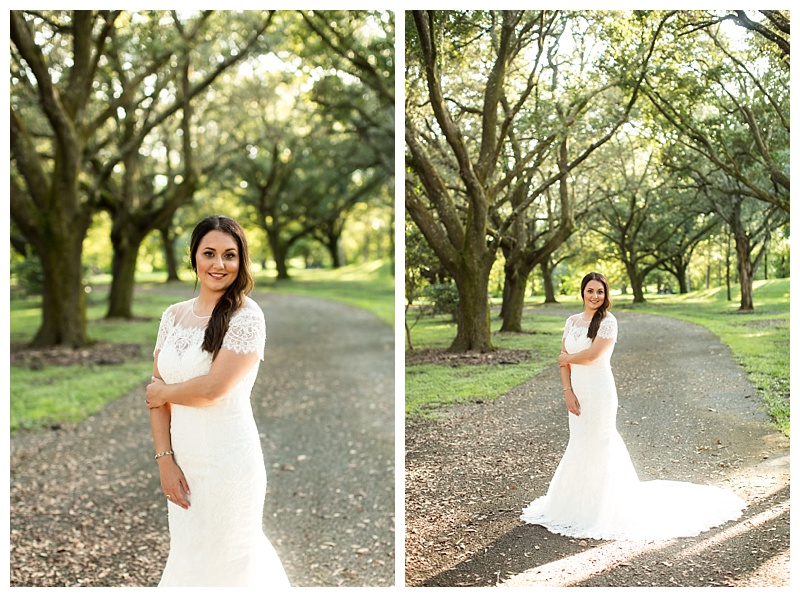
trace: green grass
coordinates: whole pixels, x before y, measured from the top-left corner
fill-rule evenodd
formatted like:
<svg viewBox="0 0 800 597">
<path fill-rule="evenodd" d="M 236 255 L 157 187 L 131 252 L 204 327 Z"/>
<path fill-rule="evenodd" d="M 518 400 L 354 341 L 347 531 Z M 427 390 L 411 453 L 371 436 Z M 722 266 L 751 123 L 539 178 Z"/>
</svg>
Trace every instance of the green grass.
<svg viewBox="0 0 800 597">
<path fill-rule="evenodd" d="M 755 313 L 738 313 L 738 288 L 732 288 L 733 301 L 727 301 L 725 288 L 696 291 L 685 295 L 646 295 L 647 303 L 633 306 L 631 296 L 612 295 L 615 309 L 628 309 L 686 320 L 704 326 L 719 337 L 730 349 L 758 390 L 767 411 L 775 420 L 779 429 L 789 437 L 789 279 L 754 282 Z M 436 410 L 455 403 L 479 399 L 490 400 L 500 396 L 515 386 L 551 365 L 559 349 L 564 317 L 548 314 L 549 307 L 542 304 L 542 297 L 533 297 L 523 321 L 523 329 L 538 332 L 532 335 L 509 335 L 494 333 L 493 342 L 499 348 L 530 348 L 534 357 L 532 361 L 519 365 L 476 367 L 409 366 L 406 370 L 406 413 L 408 417 L 436 417 Z M 442 317 L 422 319 L 412 330 L 412 341 L 416 349 L 447 348 L 455 335 L 456 325 Z M 579 301 L 566 301 L 558 306 L 578 311 L 581 307 Z M 500 326 L 499 320 L 493 319 L 493 329 Z"/>
<path fill-rule="evenodd" d="M 93 340 L 122 343 L 150 344 L 154 339 L 153 320 L 157 323 L 164 309 L 173 303 L 187 298 L 184 290 L 192 288 L 189 284 L 171 284 L 161 293 L 148 293 L 153 289 L 164 284 L 143 283 L 138 285 L 134 301 L 134 314 L 136 318 L 132 321 L 103 319 L 107 310 L 107 289 L 93 291 L 87 298 L 87 311 L 88 333 Z M 10 303 L 10 339 L 12 344 L 30 342 L 39 327 L 41 320 L 40 300 L 35 298 L 20 300 L 12 299 Z"/>
<path fill-rule="evenodd" d="M 146 381 L 152 366 L 152 358 L 134 360 L 121 365 L 85 367 L 81 366 L 47 367 L 41 370 L 34 370 L 12 367 L 10 371 L 10 381 L 13 399 L 10 404 L 11 432 L 23 428 L 35 428 L 47 425 L 78 422 L 102 408 L 108 402 L 126 394 L 132 389 Z"/>
<path fill-rule="evenodd" d="M 552 363 L 548 358 L 547 362 L 519 365 L 511 365 L 499 367 L 495 365 L 467 365 L 455 368 L 438 365 L 407 366 L 405 377 L 406 389 L 406 417 L 411 418 L 435 418 L 439 409 L 460 403 L 494 399 L 508 390 L 522 383 Z"/>
<path fill-rule="evenodd" d="M 547 313 L 547 307 L 543 307 L 534 315 L 527 315 L 523 320 L 523 329 L 537 331 L 532 334 L 502 334 L 494 332 L 493 343 L 499 349 L 529 350 L 531 358 L 518 364 L 490 365 L 464 365 L 457 367 L 437 365 L 407 365 L 405 373 L 405 412 L 407 418 L 435 418 L 439 409 L 455 404 L 477 400 L 492 400 L 552 365 L 560 350 L 564 317 Z M 422 319 L 411 331 L 412 343 L 417 351 L 434 348 L 447 348 L 455 335 L 456 326 L 447 318 L 440 316 Z M 494 319 L 493 328 L 500 327 L 500 322 Z"/>
<path fill-rule="evenodd" d="M 10 368 L 10 431 L 58 424 L 78 422 L 147 381 L 152 369 L 152 353 L 159 317 L 169 305 L 187 298 L 194 284 L 189 280 L 163 285 L 164 275 L 147 274 L 137 280 L 133 320 L 103 320 L 107 307 L 107 278 L 98 278 L 91 281 L 96 287 L 87 297 L 87 324 L 89 337 L 96 341 L 139 345 L 141 358 L 130 361 L 121 366 L 48 366 L 35 370 L 15 366 Z M 294 293 L 350 304 L 370 311 L 392 326 L 394 319 L 394 282 L 389 264 L 377 263 L 345 267 L 338 270 L 292 270 L 292 280 L 278 283 L 263 273 L 257 275 L 257 290 Z M 30 342 L 40 325 L 41 315 L 39 298 L 10 300 L 10 339 L 12 346 Z"/>
</svg>

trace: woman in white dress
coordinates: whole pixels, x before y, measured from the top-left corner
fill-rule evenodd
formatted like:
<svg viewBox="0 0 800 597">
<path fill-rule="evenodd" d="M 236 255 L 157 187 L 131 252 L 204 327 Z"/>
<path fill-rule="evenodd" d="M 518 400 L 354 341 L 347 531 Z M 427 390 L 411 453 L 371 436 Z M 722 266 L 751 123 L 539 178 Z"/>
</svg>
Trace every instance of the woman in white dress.
<svg viewBox="0 0 800 597">
<path fill-rule="evenodd" d="M 521 520 L 531 524 L 539 524 L 556 533 L 579 538 L 652 540 L 694 535 L 730 520 L 737 519 L 747 504 L 732 492 L 717 487 L 672 481 L 657 481 L 640 482 L 624 443 L 616 428 L 617 394 L 610 361 L 617 335 L 617 320 L 608 310 L 611 306 L 607 281 L 603 275 L 593 272 L 585 276 L 580 286 L 585 310 L 567 319 L 562 341 L 562 352 L 558 359 L 569 421 L 570 437 L 565 453 L 555 472 L 546 495 L 535 500 L 523 510 Z"/>
<path fill-rule="evenodd" d="M 281 563 L 263 531 L 262 520 L 266 486 L 266 473 L 257 429 L 249 397 L 264 353 L 265 333 L 264 314 L 248 295 L 253 287 L 247 243 L 239 223 L 224 216 L 212 216 L 199 222 L 192 234 L 190 259 L 201 288 L 196 298 L 170 306 L 162 316 L 155 350 L 152 382 L 147 386 L 147 399 L 162 490 L 168 502 L 170 552 L 158 586 L 250 586 L 273 587 L 290 586 Z"/>
</svg>

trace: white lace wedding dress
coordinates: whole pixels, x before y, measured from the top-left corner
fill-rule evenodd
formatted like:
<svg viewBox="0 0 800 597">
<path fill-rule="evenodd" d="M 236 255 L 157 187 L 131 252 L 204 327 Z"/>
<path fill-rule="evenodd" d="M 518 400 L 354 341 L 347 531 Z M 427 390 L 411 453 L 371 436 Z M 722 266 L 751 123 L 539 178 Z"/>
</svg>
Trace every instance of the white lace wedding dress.
<svg viewBox="0 0 800 597">
<path fill-rule="evenodd" d="M 570 434 L 568 445 L 552 479 L 546 495 L 535 500 L 523 510 L 521 520 L 527 523 L 542 525 L 552 532 L 578 538 L 652 540 L 695 535 L 710 528 L 739 517 L 747 504 L 732 492 L 717 487 L 681 482 L 660 480 L 640 482 L 625 445 L 616 428 L 617 394 L 610 363 L 613 346 L 592 364 L 571 366 L 571 384 L 580 404 L 580 416 L 568 413 Z M 567 352 L 574 353 L 591 347 L 591 339 L 587 337 L 588 325 L 580 313 L 567 319 L 563 337 Z M 607 313 L 600 326 L 597 337 L 617 340 L 617 323 L 613 314 Z"/>
<path fill-rule="evenodd" d="M 168 501 L 170 551 L 159 586 L 246 586 L 275 587 L 290 586 L 277 554 L 263 532 L 262 521 L 267 479 L 259 437 L 250 402 L 250 395 L 259 367 L 259 361 L 229 395 L 208 407 L 172 406 L 171 437 L 175 460 L 185 475 L 190 491 L 190 507 L 186 510 Z M 167 384 L 177 383 L 208 373 L 211 366 L 211 354 L 201 349 L 208 318 L 195 317 L 192 310 L 193 299 L 171 306 L 162 316 L 156 347 L 158 372 Z M 256 353 L 264 360 L 265 326 L 263 311 L 248 297 L 244 306 L 232 316 L 223 346 L 238 353 Z"/>
</svg>

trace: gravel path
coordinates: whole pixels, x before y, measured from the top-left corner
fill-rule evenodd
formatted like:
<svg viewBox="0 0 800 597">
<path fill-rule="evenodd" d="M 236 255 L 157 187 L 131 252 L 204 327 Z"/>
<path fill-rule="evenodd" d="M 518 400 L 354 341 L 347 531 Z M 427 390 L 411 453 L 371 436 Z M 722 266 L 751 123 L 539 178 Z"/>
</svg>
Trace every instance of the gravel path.
<svg viewBox="0 0 800 597">
<path fill-rule="evenodd" d="M 394 584 L 394 340 L 392 328 L 365 311 L 330 302 L 275 293 L 253 295 L 265 311 L 267 323 L 267 351 L 251 398 L 260 432 L 269 477 L 264 526 L 295 586 L 389 586 Z M 149 421 L 143 399 L 144 385 L 78 426 L 17 435 L 11 439 L 10 488 L 10 586 L 154 586 L 158 581 L 168 550 L 166 510 L 153 460 Z"/>
<path fill-rule="evenodd" d="M 582 540 L 567 538 L 519 521 L 520 509 L 545 492 L 568 441 L 567 419 L 556 366 L 546 371 L 493 402 L 453 407 L 438 421 L 407 424 L 405 475 L 406 527 L 405 558 L 406 585 L 419 586 L 789 586 L 789 441 L 771 425 L 752 386 L 726 346 L 704 328 L 682 321 L 615 310 L 620 326 L 619 342 L 612 360 L 620 398 L 618 425 L 642 481 L 659 478 L 719 485 L 735 491 L 749 503 L 742 518 L 692 538 L 650 542 Z"/>
</svg>

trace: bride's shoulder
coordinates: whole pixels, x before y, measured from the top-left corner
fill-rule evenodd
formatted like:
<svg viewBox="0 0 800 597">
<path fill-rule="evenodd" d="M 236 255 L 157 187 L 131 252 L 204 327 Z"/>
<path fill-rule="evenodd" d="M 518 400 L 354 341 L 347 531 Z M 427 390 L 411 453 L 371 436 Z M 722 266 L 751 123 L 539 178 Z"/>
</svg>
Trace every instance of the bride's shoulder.
<svg viewBox="0 0 800 597">
<path fill-rule="evenodd" d="M 600 325 L 601 328 L 606 329 L 617 328 L 618 326 L 616 317 L 610 312 L 606 312 L 605 317 L 601 320 Z"/>
<path fill-rule="evenodd" d="M 599 337 L 606 338 L 610 338 L 616 340 L 618 329 L 617 321 L 615 316 L 608 311 L 600 323 L 597 334 Z"/>
<path fill-rule="evenodd" d="M 246 296 L 243 304 L 242 309 L 246 309 L 263 315 L 263 311 L 257 302 L 249 296 Z"/>
<path fill-rule="evenodd" d="M 264 315 L 263 311 L 256 301 L 248 296 L 244 300 L 242 305 L 233 316 L 232 319 L 243 320 L 254 320 L 264 321 Z"/>
</svg>

